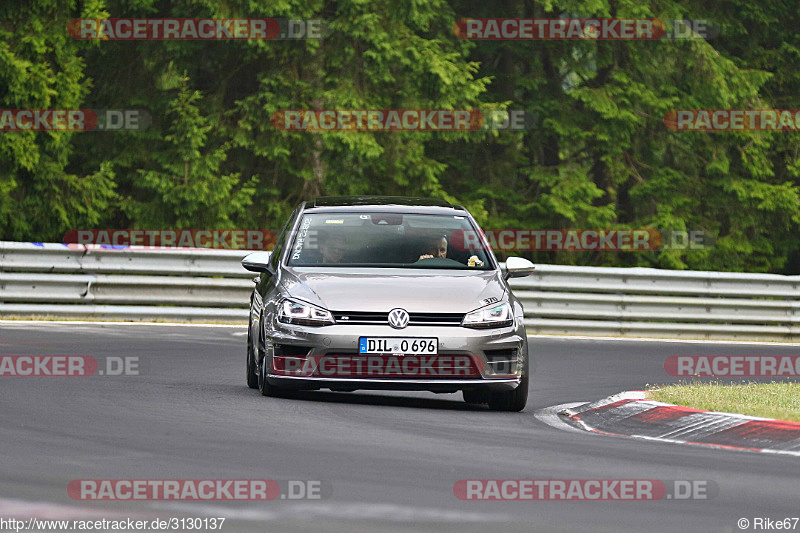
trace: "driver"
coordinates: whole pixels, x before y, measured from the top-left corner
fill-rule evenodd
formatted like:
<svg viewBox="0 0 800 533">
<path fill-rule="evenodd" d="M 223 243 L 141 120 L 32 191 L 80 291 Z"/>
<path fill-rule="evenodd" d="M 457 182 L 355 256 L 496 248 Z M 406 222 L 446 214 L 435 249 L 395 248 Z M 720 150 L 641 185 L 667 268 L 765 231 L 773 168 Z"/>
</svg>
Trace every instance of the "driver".
<svg viewBox="0 0 800 533">
<path fill-rule="evenodd" d="M 345 255 L 346 249 L 346 241 L 343 235 L 336 233 L 331 233 L 333 234 L 321 235 L 320 244 L 321 263 L 340 263 Z"/>
<path fill-rule="evenodd" d="M 427 242 L 421 256 L 420 254 L 419 260 L 433 258 L 446 258 L 448 250 L 448 242 L 446 236 L 442 236 L 440 237 L 436 237 Z"/>
</svg>

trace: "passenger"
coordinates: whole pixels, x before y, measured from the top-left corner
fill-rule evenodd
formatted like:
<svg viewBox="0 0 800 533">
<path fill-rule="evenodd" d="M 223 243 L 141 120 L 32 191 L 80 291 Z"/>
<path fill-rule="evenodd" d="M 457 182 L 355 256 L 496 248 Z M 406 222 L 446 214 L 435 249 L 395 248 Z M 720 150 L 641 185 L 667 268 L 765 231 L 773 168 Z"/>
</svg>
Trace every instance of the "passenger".
<svg viewBox="0 0 800 533">
<path fill-rule="evenodd" d="M 446 258 L 448 251 L 448 242 L 446 236 L 440 236 L 432 239 L 428 242 L 423 250 L 423 254 L 419 256 L 419 260 L 433 258 Z"/>
</svg>

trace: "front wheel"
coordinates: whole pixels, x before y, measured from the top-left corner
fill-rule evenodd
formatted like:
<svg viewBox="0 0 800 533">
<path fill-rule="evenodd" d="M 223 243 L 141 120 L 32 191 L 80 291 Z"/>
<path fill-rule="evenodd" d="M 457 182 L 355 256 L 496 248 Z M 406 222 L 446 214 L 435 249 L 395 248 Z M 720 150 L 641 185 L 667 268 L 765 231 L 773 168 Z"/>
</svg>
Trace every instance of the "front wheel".
<svg viewBox="0 0 800 533">
<path fill-rule="evenodd" d="M 475 405 L 484 404 L 489 401 L 489 395 L 488 391 L 476 389 L 470 389 L 466 390 L 462 390 L 463 399 L 466 403 Z"/>
<path fill-rule="evenodd" d="M 528 396 L 529 378 L 528 372 L 525 372 L 518 387 L 512 391 L 494 392 L 490 393 L 488 404 L 489 408 L 496 411 L 508 411 L 517 412 L 523 410 L 526 405 Z"/>
<path fill-rule="evenodd" d="M 262 357 L 258 366 L 258 377 L 257 384 L 259 390 L 263 396 L 274 397 L 288 397 L 288 392 L 286 389 L 280 388 L 269 384 L 267 380 L 267 361 Z M 256 357 L 260 357 L 260 353 L 262 352 L 263 342 L 260 342 L 260 346 L 256 352 Z"/>
<path fill-rule="evenodd" d="M 248 328 L 247 346 L 246 377 L 248 388 L 255 389 L 259 388 L 257 371 L 255 363 L 255 356 L 251 340 L 251 335 L 249 325 Z"/>
</svg>

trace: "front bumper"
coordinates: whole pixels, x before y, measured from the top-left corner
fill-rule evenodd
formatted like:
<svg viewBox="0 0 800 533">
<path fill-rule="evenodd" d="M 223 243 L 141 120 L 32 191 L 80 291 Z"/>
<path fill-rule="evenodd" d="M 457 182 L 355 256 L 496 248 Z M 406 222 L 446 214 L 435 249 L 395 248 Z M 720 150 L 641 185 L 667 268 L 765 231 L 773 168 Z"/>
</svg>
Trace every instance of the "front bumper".
<svg viewBox="0 0 800 533">
<path fill-rule="evenodd" d="M 286 388 L 306 390 L 327 389 L 349 391 L 360 390 L 428 391 L 438 393 L 451 393 L 459 390 L 478 389 L 485 389 L 495 392 L 513 390 L 520 385 L 521 378 L 473 379 L 468 380 L 404 379 L 367 378 L 344 378 L 279 376 L 269 375 L 267 380 L 270 385 Z"/>
<path fill-rule="evenodd" d="M 265 374 L 270 385 L 294 389 L 389 390 L 447 392 L 470 389 L 484 389 L 498 392 L 512 390 L 520 384 L 527 365 L 527 346 L 524 327 L 519 320 L 509 327 L 494 329 L 474 329 L 457 326 L 410 326 L 401 330 L 382 325 L 355 325 L 341 324 L 319 327 L 284 324 L 273 320 L 265 334 L 266 341 L 262 365 L 267 365 Z M 310 376 L 288 375 L 277 370 L 273 363 L 276 358 L 277 367 L 281 369 L 287 358 L 329 358 L 358 356 L 359 337 L 403 337 L 438 338 L 438 356 L 466 356 L 477 362 L 477 372 L 469 377 L 379 376 Z"/>
</svg>

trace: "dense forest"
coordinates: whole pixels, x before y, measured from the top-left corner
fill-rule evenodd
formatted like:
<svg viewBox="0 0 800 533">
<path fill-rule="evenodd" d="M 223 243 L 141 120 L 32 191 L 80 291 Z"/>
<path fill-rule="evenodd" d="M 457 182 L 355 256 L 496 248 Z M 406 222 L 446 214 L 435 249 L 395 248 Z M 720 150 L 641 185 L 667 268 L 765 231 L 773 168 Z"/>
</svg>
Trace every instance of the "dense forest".
<svg viewBox="0 0 800 533">
<path fill-rule="evenodd" d="M 704 231 L 714 242 L 702 250 L 666 249 L 649 252 L 533 252 L 526 255 L 535 261 L 548 263 L 800 273 L 800 201 L 800 131 L 674 131 L 663 120 L 673 109 L 799 109 L 800 99 L 800 4 L 795 0 L 684 0 L 397 0 L 4 0 L 0 6 L 0 109 L 143 109 L 153 118 L 149 128 L 139 131 L 0 131 L 0 240 L 60 241 L 68 230 L 100 228 L 279 228 L 298 201 L 322 195 L 408 195 L 440 198 L 465 205 L 485 228 L 645 228 Z M 286 131 L 271 124 L 275 111 L 291 109 L 523 109 L 537 117 L 533 126 L 517 131 Z M 66 31 L 73 18 L 115 18 L 284 18 L 325 20 L 325 38 L 298 40 L 79 40 Z M 468 40 L 457 34 L 459 18 L 516 18 L 594 17 L 696 19 L 713 22 L 715 35 L 704 38 L 641 40 Z"/>
</svg>

